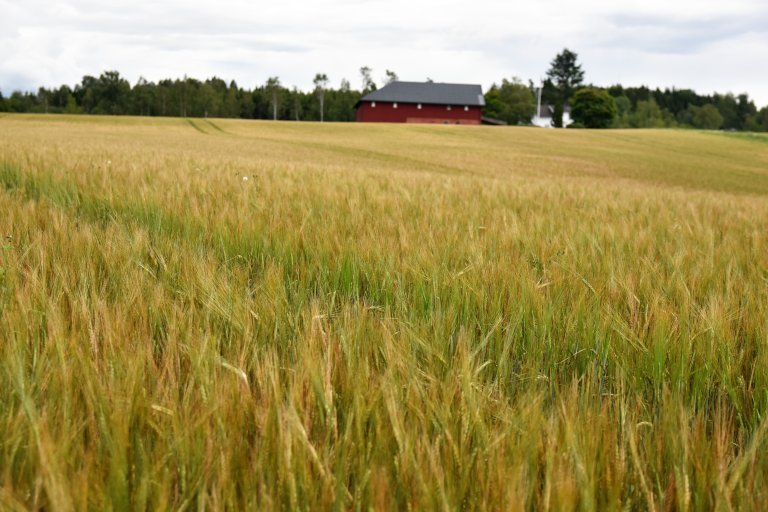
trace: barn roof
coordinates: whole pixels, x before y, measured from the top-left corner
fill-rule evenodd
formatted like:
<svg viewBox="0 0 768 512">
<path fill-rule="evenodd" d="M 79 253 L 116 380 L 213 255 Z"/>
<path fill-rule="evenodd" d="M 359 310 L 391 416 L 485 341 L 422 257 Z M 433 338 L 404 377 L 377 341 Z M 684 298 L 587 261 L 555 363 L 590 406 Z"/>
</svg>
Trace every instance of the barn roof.
<svg viewBox="0 0 768 512">
<path fill-rule="evenodd" d="M 394 81 L 381 88 L 362 97 L 360 101 L 369 101 L 392 102 L 472 106 L 485 106 L 481 85 L 465 84 L 457 84 L 426 82 L 416 82 Z"/>
</svg>

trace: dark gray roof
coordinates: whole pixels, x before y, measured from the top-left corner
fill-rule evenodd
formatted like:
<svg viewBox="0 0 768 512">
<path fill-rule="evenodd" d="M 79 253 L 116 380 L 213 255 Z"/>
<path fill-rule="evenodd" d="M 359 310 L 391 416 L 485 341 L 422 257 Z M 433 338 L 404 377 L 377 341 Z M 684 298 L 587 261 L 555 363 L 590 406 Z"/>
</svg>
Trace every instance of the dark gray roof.
<svg viewBox="0 0 768 512">
<path fill-rule="evenodd" d="M 379 89 L 364 96 L 360 101 L 372 101 L 432 104 L 466 106 L 485 106 L 481 85 L 422 82 L 414 82 L 394 81 Z"/>
<path fill-rule="evenodd" d="M 540 112 L 538 112 L 539 117 L 545 119 L 553 117 L 554 111 L 554 106 L 546 103 L 542 103 Z M 564 108 L 564 113 L 570 114 L 570 106 L 566 105 Z"/>
</svg>

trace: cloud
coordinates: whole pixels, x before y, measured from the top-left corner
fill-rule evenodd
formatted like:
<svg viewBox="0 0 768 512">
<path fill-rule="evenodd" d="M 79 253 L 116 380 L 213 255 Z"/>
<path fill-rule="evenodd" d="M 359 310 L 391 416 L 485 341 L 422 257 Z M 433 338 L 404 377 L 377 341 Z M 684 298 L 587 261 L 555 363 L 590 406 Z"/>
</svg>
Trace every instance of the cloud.
<svg viewBox="0 0 768 512">
<path fill-rule="evenodd" d="M 344 77 L 357 86 L 359 66 L 374 67 L 374 78 L 382 78 L 385 69 L 394 69 L 403 79 L 490 83 L 511 76 L 535 80 L 543 75 L 554 55 L 565 46 L 578 52 L 589 81 L 599 85 L 612 84 L 691 87 L 703 92 L 746 90 L 762 104 L 768 104 L 768 71 L 760 64 L 768 52 L 768 7 L 760 0 L 677 0 L 632 0 L 624 2 L 549 0 L 537 3 L 502 0 L 479 0 L 471 4 L 461 0 L 296 0 L 270 3 L 235 0 L 212 2 L 172 0 L 162 1 L 28 0 L 24 2 L 0 1 L 0 50 L 0 91 L 79 83 L 82 76 L 116 68 L 134 83 L 141 75 L 150 80 L 187 75 L 202 78 L 214 75 L 249 86 L 263 83 L 270 76 L 279 76 L 284 84 L 308 88 L 315 72 L 327 72 L 335 85 Z"/>
<path fill-rule="evenodd" d="M 662 54 L 696 54 L 706 51 L 714 46 L 749 35 L 761 34 L 765 35 L 768 24 L 768 10 L 748 17 L 732 16 L 709 17 L 698 19 L 677 19 L 654 15 L 619 14 L 608 18 L 605 28 L 597 38 L 600 46 Z"/>
</svg>

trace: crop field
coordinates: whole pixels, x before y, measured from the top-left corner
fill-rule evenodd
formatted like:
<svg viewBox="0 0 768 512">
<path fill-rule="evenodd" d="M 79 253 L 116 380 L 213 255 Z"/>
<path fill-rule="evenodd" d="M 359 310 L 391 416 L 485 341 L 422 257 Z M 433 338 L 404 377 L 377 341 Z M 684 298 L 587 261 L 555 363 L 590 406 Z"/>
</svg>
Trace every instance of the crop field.
<svg viewBox="0 0 768 512">
<path fill-rule="evenodd" d="M 0 120 L 0 510 L 587 510 L 761 510 L 768 498 L 768 138 L 709 132 L 661 130 L 602 131 L 480 127 L 281 123 L 216 120 L 4 115 Z"/>
</svg>

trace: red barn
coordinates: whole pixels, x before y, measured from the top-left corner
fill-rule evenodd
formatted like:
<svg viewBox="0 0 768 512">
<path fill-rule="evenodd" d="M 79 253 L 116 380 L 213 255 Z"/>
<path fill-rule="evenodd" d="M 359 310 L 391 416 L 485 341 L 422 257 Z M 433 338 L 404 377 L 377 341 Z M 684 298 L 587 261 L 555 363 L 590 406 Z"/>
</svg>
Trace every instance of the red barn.
<svg viewBox="0 0 768 512">
<path fill-rule="evenodd" d="M 356 106 L 356 121 L 361 122 L 424 123 L 455 124 L 481 124 L 482 108 L 485 104 L 481 86 L 468 84 L 428 83 L 395 81 L 362 97 Z"/>
</svg>

